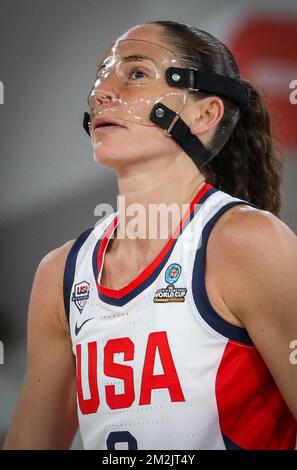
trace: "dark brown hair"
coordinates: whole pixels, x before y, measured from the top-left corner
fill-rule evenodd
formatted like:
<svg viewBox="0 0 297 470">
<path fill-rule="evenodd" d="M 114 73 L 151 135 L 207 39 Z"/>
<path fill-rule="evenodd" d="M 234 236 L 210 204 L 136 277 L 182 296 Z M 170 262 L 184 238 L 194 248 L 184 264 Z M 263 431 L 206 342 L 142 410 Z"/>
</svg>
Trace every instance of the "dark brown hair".
<svg viewBox="0 0 297 470">
<path fill-rule="evenodd" d="M 207 147 L 211 156 L 200 170 L 204 174 L 206 180 L 217 188 L 241 199 L 247 200 L 263 210 L 268 210 L 278 217 L 281 206 L 281 196 L 280 191 L 282 167 L 282 160 L 279 152 L 272 138 L 270 117 L 261 90 L 249 82 L 240 78 L 238 66 L 232 53 L 225 45 L 209 33 L 189 25 L 170 21 L 156 21 L 147 23 L 163 27 L 164 38 L 167 43 L 187 65 L 198 68 L 204 67 L 216 73 L 225 75 L 239 80 L 247 87 L 249 98 L 249 104 L 244 110 L 240 111 L 238 106 L 225 97 L 220 96 L 224 104 L 225 111 L 223 117 L 217 126 L 215 133 Z M 194 92 L 199 100 L 211 95 L 210 93 Z"/>
</svg>

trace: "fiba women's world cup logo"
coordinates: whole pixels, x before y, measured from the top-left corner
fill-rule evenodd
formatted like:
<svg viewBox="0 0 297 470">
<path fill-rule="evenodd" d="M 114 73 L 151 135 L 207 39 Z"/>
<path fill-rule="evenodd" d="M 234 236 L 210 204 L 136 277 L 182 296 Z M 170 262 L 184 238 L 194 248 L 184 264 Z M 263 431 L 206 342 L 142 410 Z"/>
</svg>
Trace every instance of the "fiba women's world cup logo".
<svg viewBox="0 0 297 470">
<path fill-rule="evenodd" d="M 165 272 L 165 281 L 168 285 L 164 288 L 159 289 L 156 291 L 154 299 L 153 298 L 154 303 L 182 302 L 184 302 L 187 291 L 186 287 L 175 287 L 175 283 L 179 280 L 182 270 L 181 266 L 177 263 L 171 263 Z"/>
</svg>

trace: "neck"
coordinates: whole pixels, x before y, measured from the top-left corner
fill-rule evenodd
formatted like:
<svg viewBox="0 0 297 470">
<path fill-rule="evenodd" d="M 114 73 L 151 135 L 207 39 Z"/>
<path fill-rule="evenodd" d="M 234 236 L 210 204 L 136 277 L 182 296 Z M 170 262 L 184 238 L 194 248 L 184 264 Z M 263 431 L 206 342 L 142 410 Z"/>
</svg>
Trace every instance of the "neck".
<svg viewBox="0 0 297 470">
<path fill-rule="evenodd" d="M 167 165 L 163 168 L 149 168 L 141 169 L 138 165 L 137 172 L 123 171 L 119 173 L 118 179 L 120 202 L 117 207 L 119 222 L 112 239 L 109 243 L 108 251 L 112 245 L 114 252 L 124 249 L 127 256 L 136 252 L 145 257 L 150 257 L 151 251 L 155 250 L 164 245 L 177 227 L 189 204 L 205 183 L 205 179 L 190 158 L 181 158 L 174 161 L 171 166 Z M 159 212 L 159 219 L 163 227 L 156 227 L 156 218 L 152 219 L 151 215 L 155 207 L 162 203 L 163 209 L 174 204 L 174 210 L 170 212 Z M 135 235 L 131 237 L 131 229 Z M 152 238 L 152 232 L 157 235 Z M 139 235 L 136 235 L 136 228 Z M 136 222 L 136 217 L 140 224 Z"/>
</svg>

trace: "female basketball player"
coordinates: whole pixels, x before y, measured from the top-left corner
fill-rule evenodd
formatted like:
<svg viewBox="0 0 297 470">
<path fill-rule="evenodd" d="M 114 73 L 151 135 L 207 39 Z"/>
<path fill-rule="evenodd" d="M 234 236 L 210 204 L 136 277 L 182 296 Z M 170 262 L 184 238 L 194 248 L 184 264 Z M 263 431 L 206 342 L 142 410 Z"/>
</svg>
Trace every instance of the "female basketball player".
<svg viewBox="0 0 297 470">
<path fill-rule="evenodd" d="M 80 236 L 48 254 L 41 262 L 35 277 L 29 308 L 28 341 L 28 370 L 13 422 L 4 449 L 50 449 L 69 448 L 79 425 L 86 449 L 291 449 L 295 447 L 297 424 L 297 368 L 290 355 L 297 336 L 297 238 L 279 218 L 281 164 L 275 153 L 270 133 L 269 115 L 260 95 L 252 85 L 241 79 L 233 55 L 223 44 L 206 32 L 173 22 L 157 22 L 134 27 L 110 47 L 98 68 L 97 78 L 89 97 L 90 113 L 84 125 L 92 140 L 95 161 L 117 171 L 120 195 L 125 196 L 125 207 L 137 202 L 145 211 L 145 221 L 149 221 L 149 204 L 189 204 L 178 225 L 172 222 L 167 239 L 147 237 L 119 237 L 120 230 L 129 228 L 132 216 L 122 219 L 120 210 Z"/>
</svg>

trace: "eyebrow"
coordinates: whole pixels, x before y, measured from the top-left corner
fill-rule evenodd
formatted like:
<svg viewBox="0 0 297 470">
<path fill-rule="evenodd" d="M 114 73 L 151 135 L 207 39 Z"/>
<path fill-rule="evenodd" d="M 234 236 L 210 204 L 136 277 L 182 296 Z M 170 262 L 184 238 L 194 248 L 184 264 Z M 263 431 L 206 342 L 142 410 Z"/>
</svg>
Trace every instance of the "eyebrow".
<svg viewBox="0 0 297 470">
<path fill-rule="evenodd" d="M 124 61 L 125 60 L 131 61 L 136 60 L 134 61 L 146 59 L 147 61 L 147 59 L 152 60 L 151 57 L 149 57 L 144 55 L 140 55 L 136 54 L 138 55 L 132 55 L 124 57 Z"/>
<path fill-rule="evenodd" d="M 136 55 L 130 55 L 123 58 L 123 60 L 134 61 L 148 60 L 152 60 L 152 58 L 144 55 L 138 54 Z M 104 63 L 104 60 L 105 60 L 109 57 L 107 56 L 105 59 L 102 60 L 98 66 L 98 70 Z"/>
</svg>

